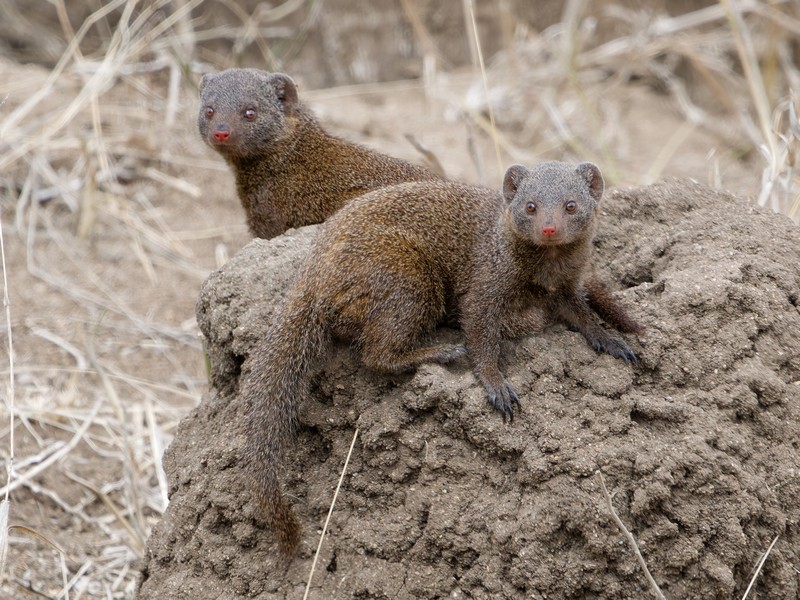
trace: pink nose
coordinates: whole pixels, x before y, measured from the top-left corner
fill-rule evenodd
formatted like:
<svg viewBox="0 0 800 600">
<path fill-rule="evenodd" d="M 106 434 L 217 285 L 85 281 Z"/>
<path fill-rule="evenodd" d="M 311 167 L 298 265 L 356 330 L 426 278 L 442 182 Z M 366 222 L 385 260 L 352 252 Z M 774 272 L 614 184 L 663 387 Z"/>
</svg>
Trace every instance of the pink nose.
<svg viewBox="0 0 800 600">
<path fill-rule="evenodd" d="M 541 230 L 542 234 L 547 237 L 550 237 L 556 234 L 557 228 L 554 226 L 543 226 Z"/>
<path fill-rule="evenodd" d="M 226 141 L 230 136 L 230 130 L 226 129 L 218 128 L 220 129 L 215 130 L 213 135 L 216 140 L 220 142 Z"/>
</svg>

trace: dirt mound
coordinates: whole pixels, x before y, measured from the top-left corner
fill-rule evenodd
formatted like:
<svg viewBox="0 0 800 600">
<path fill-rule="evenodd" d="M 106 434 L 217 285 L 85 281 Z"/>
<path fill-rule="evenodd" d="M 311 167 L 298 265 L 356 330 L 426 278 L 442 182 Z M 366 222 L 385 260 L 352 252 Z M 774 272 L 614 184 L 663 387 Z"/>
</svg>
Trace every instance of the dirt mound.
<svg viewBox="0 0 800 600">
<path fill-rule="evenodd" d="M 522 395 L 524 412 L 510 426 L 490 409 L 466 362 L 453 366 L 425 366 L 406 376 L 384 377 L 360 369 L 346 347 L 337 349 L 315 381 L 313 394 L 301 403 L 301 426 L 284 474 L 284 484 L 306 532 L 301 556 L 287 566 L 279 560 L 272 534 L 253 523 L 250 497 L 238 461 L 246 409 L 235 393 L 244 357 L 265 328 L 313 234 L 312 227 L 267 242 L 254 241 L 206 281 L 198 305 L 198 321 L 207 338 L 213 373 L 213 389 L 183 422 L 164 460 L 170 482 L 171 507 L 150 538 L 139 598 L 300 598 L 315 545 L 355 428 L 361 430 L 314 579 L 312 598 L 646 598 L 649 587 L 630 549 L 607 510 L 596 470 L 602 471 L 617 512 L 636 537 L 644 557 L 664 593 L 671 598 L 729 598 L 743 595 L 761 555 L 779 535 L 755 586 L 761 597 L 794 599 L 800 591 L 798 530 L 800 483 L 800 231 L 786 219 L 685 179 L 653 186 L 609 193 L 597 243 L 600 269 L 624 287 L 619 293 L 649 332 L 635 345 L 641 361 L 637 368 L 591 350 L 580 336 L 554 324 L 544 334 L 504 346 L 504 371 Z"/>
</svg>

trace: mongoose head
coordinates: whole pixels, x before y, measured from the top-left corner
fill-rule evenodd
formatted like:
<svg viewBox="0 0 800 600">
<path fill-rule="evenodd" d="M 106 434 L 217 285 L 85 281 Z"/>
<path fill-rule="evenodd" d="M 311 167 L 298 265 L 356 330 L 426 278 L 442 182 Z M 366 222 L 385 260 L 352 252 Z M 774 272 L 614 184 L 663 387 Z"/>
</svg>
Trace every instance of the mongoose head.
<svg viewBox="0 0 800 600">
<path fill-rule="evenodd" d="M 503 192 L 507 205 L 507 218 L 515 235 L 536 246 L 556 246 L 591 240 L 595 217 L 604 188 L 604 182 L 598 167 L 587 161 L 576 166 L 561 162 L 552 161 L 539 164 L 529 169 L 521 165 L 513 165 L 505 172 Z"/>
<path fill-rule="evenodd" d="M 245 158 L 267 154 L 288 138 L 292 133 L 295 123 L 293 116 L 298 107 L 298 97 L 295 82 L 288 76 L 281 73 L 270 73 L 255 69 L 230 69 L 214 74 L 204 74 L 200 84 L 200 104 L 198 122 L 200 134 L 207 143 L 226 158 Z"/>
</svg>

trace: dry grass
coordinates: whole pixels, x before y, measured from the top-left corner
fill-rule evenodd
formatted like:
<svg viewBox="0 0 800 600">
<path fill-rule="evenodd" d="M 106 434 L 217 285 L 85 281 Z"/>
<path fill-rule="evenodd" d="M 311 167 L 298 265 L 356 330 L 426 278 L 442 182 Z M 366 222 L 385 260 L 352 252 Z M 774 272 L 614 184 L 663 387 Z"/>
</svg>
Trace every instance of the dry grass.
<svg viewBox="0 0 800 600">
<path fill-rule="evenodd" d="M 303 600 L 307 600 L 310 592 L 312 582 L 321 550 L 334 508 L 339 494 L 356 441 L 360 431 L 357 428 L 354 432 L 352 440 L 341 471 L 339 479 L 332 498 L 327 515 L 320 534 L 320 538 L 313 559 L 303 597 Z"/>
<path fill-rule="evenodd" d="M 181 236 L 169 227 L 148 195 L 154 186 L 196 198 L 201 195 L 198 187 L 170 174 L 181 166 L 168 152 L 175 150 L 137 134 L 172 125 L 177 108 L 180 75 L 186 68 L 175 49 L 192 41 L 188 15 L 199 0 L 185 2 L 170 12 L 163 9 L 174 3 L 116 0 L 97 10 L 75 33 L 71 30 L 63 1 L 55 4 L 68 47 L 49 75 L 11 78 L 4 91 L 14 102 L 14 109 L 2 111 L 0 170 L 10 175 L 5 187 L 15 190 L 13 223 L 2 223 L 17 245 L 16 274 L 12 271 L 4 289 L 14 297 L 26 297 L 17 286 L 39 283 L 64 311 L 59 320 L 30 314 L 23 321 L 25 306 L 7 315 L 7 324 L 48 323 L 27 326 L 45 352 L 26 351 L 26 359 L 4 372 L 10 388 L 5 404 L 11 427 L 6 427 L 8 479 L 2 491 L 11 528 L 4 528 L 9 548 L 3 567 L 3 594 L 19 595 L 21 590 L 51 598 L 126 597 L 132 595 L 135 561 L 142 557 L 149 529 L 166 507 L 167 485 L 160 459 L 179 419 L 200 398 L 205 382 L 191 363 L 201 364 L 200 347 L 194 328 L 156 318 L 147 309 L 148 297 L 126 290 L 124 269 L 156 290 L 170 272 L 198 285 L 209 269 L 201 267 Z M 52 534 L 25 522 L 36 519 L 30 503 L 53 507 L 83 534 L 75 538 L 56 528 L 61 545 L 51 540 Z M 97 57 L 82 53 L 81 42 L 88 35 L 97 36 L 110 15 L 119 21 Z M 116 269 L 98 263 L 97 244 L 111 242 L 120 249 L 111 251 L 122 258 Z M 160 71 L 167 75 L 164 89 L 152 75 Z M 23 491 L 26 505 L 14 502 L 14 494 Z M 22 384 L 14 407 L 13 382 Z M 131 110 L 138 105 L 152 106 L 148 111 Z M 54 363 L 36 361 L 61 355 Z M 123 119 L 127 127 L 108 126 Z"/>
<path fill-rule="evenodd" d="M 761 156 L 763 176 L 756 194 L 758 203 L 784 213 L 799 221 L 798 204 L 800 200 L 793 169 L 800 143 L 797 126 L 797 99 L 791 93 L 800 78 L 794 44 L 800 23 L 796 8 L 787 2 L 749 2 L 725 3 L 675 17 L 664 17 L 607 3 L 602 18 L 630 32 L 598 45 L 591 20 L 577 19 L 582 2 L 567 2 L 563 22 L 537 35 L 518 40 L 494 59 L 490 72 L 490 102 L 503 129 L 517 133 L 503 145 L 509 159 L 532 162 L 542 157 L 565 152 L 595 160 L 613 183 L 649 183 L 663 176 L 669 164 L 697 129 L 715 138 L 713 157 L 735 166 L 747 155 Z M 665 109 L 682 116 L 683 123 L 668 137 L 648 167 L 632 173 L 624 164 L 624 149 L 632 144 L 622 111 L 632 80 L 663 90 L 669 100 L 667 107 L 656 108 L 652 116 Z M 480 115 L 487 107 L 482 86 L 476 83 L 466 98 L 470 116 Z M 722 185 L 729 183 L 719 178 L 718 163 L 711 163 L 708 181 Z M 758 67 L 762 62 L 771 66 L 769 76 Z M 639 128 L 634 134 L 647 135 L 647 131 Z"/>
<path fill-rule="evenodd" d="M 601 471 L 597 471 L 596 473 L 600 481 L 603 494 L 608 510 L 616 524 L 626 539 L 648 581 L 652 594 L 657 598 L 661 600 L 666 600 L 665 596 L 654 579 L 639 548 L 634 536 L 623 523 L 614 508 L 611 496 L 608 491 Z"/>
<path fill-rule="evenodd" d="M 253 48 L 269 68 L 277 68 L 310 34 L 321 5 L 314 2 L 300 25 L 286 26 L 283 20 L 309 8 L 297 0 L 248 15 L 232 2 L 222 3 L 240 19 L 236 26 L 193 21 L 192 10 L 211 0 L 111 0 L 74 30 L 63 0 L 51 3 L 66 49 L 48 74 L 21 70 L 0 89 L 0 173 L 0 186 L 6 188 L 2 226 L 15 260 L 3 287 L 12 298 L 34 297 L 41 316 L 5 299 L 8 361 L 4 410 L 8 424 L 0 431 L 7 474 L 0 511 L 0 595 L 25 590 L 49 598 L 129 597 L 148 533 L 166 507 L 168 487 L 160 459 L 180 420 L 205 390 L 200 347 L 191 315 L 192 300 L 184 300 L 179 316 L 151 308 L 159 294 L 192 297 L 213 262 L 213 252 L 199 259 L 192 247 L 204 242 L 206 248 L 237 225 L 177 232 L 152 198 L 164 192 L 202 203 L 202 186 L 180 176 L 193 166 L 216 169 L 170 144 L 167 133 L 182 127 L 181 106 L 193 93 L 184 76 L 203 67 L 197 63 L 198 45 L 209 40 L 234 40 L 233 53 L 242 55 Z M 510 33 L 505 50 L 491 61 L 485 83 L 468 72 L 475 91 L 461 95 L 456 74 L 441 71 L 441 54 L 413 0 L 402 4 L 424 51 L 423 92 L 461 115 L 449 125 L 460 129 L 466 121 L 477 149 L 472 154 L 481 171 L 496 147 L 501 163 L 535 161 L 550 155 L 596 160 L 612 182 L 649 182 L 669 172 L 686 142 L 701 131 L 715 141 L 706 171 L 708 181 L 725 186 L 724 165 L 743 165 L 762 176 L 754 194 L 759 202 L 800 220 L 800 203 L 795 166 L 800 140 L 796 98 L 789 92 L 800 84 L 792 41 L 800 34 L 800 17 L 788 2 L 727 2 L 678 17 L 656 16 L 607 3 L 601 19 L 623 33 L 601 43 L 582 2 L 567 2 L 563 22 L 536 35 L 521 30 Z M 622 98 L 633 80 L 663 90 L 668 109 L 683 120 L 641 169 L 632 172 L 624 153 L 631 153 Z M 385 93 L 397 87 L 374 83 L 339 94 Z M 12 330 L 17 327 L 31 334 L 21 341 L 21 360 L 14 361 Z M 15 493 L 51 514 L 33 524 L 38 512 L 14 502 Z M 283 40 L 285 56 L 277 57 L 266 39 Z M 83 50 L 87 38 L 102 41 L 95 54 Z M 446 150 L 418 142 L 434 160 Z M 228 251 L 220 244 L 214 250 L 223 261 Z M 41 531 L 41 524 L 56 521 L 61 526 Z M 476 45 L 474 63 L 483 60 Z M 469 35 L 478 36 L 467 19 Z"/>
</svg>

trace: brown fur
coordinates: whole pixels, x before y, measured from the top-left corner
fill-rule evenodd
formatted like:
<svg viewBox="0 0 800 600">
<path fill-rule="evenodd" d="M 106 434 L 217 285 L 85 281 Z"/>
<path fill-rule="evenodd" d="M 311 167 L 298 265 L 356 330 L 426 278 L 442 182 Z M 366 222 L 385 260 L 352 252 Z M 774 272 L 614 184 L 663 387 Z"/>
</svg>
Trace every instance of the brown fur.
<svg viewBox="0 0 800 600">
<path fill-rule="evenodd" d="M 305 394 L 310 371 L 323 354 L 330 339 L 352 341 L 366 367 L 393 373 L 410 369 L 423 362 L 448 363 L 469 351 L 477 378 L 482 382 L 493 406 L 511 419 L 520 399 L 498 368 L 500 336 L 527 332 L 539 314 L 532 309 L 538 306 L 581 331 L 595 348 L 629 360 L 636 357 L 619 334 L 602 328 L 596 312 L 632 330 L 639 328 L 599 283 L 600 312 L 586 300 L 583 276 L 591 266 L 592 240 L 603 181 L 598 169 L 587 162 L 577 167 L 552 161 L 529 170 L 517 165 L 507 171 L 503 196 L 491 190 L 445 181 L 410 183 L 384 188 L 350 202 L 323 225 L 318 239 L 268 334 L 249 357 L 251 374 L 242 387 L 250 406 L 246 456 L 255 481 L 255 494 L 263 517 L 273 525 L 283 552 L 292 554 L 300 540 L 300 526 L 281 494 L 277 470 L 283 462 L 282 451 L 294 428 L 297 401 Z M 422 343 L 424 339 L 453 307 L 465 332 L 466 346 Z M 567 212 L 566 202 L 575 201 L 574 212 Z"/>
<path fill-rule="evenodd" d="M 289 76 L 279 73 L 272 74 L 254 69 L 231 69 L 219 73 L 206 75 L 201 79 L 198 125 L 202 138 L 224 157 L 235 175 L 238 194 L 246 214 L 249 228 L 254 237 L 271 238 L 290 228 L 322 222 L 352 198 L 377 188 L 401 182 L 438 179 L 437 175 L 426 169 L 333 136 L 324 131 L 308 108 L 299 101 L 296 86 Z"/>
</svg>

